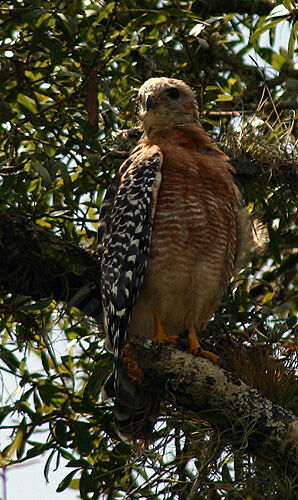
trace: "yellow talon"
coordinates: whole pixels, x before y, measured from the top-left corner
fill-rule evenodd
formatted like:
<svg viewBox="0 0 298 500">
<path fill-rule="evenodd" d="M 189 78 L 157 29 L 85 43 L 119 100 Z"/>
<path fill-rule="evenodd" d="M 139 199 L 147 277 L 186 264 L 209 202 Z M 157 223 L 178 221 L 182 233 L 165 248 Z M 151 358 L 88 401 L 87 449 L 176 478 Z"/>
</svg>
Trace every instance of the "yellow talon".
<svg viewBox="0 0 298 500">
<path fill-rule="evenodd" d="M 178 335 L 167 335 L 160 320 L 156 320 L 156 332 L 155 336 L 152 340 L 154 342 L 166 344 L 177 344 Z"/>
<path fill-rule="evenodd" d="M 189 348 L 189 352 L 195 355 L 196 356 L 200 356 L 210 360 L 215 364 L 219 365 L 219 356 L 212 353 L 212 352 L 202 349 L 198 340 L 195 330 L 194 326 L 192 324 L 189 329 L 189 333 L 188 337 L 190 345 Z"/>
</svg>

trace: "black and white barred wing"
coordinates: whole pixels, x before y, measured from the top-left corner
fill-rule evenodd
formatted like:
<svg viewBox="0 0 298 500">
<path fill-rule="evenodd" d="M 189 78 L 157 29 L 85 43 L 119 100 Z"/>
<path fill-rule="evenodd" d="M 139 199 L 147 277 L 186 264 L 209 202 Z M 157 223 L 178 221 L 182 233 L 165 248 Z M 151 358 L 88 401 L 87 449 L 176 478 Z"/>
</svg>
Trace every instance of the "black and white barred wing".
<svg viewBox="0 0 298 500">
<path fill-rule="evenodd" d="M 138 146 L 121 168 L 107 192 L 102 208 L 99 230 L 99 236 L 101 248 L 101 278 L 105 328 L 108 338 L 107 348 L 113 352 L 116 358 L 120 357 L 126 338 L 127 330 L 133 308 L 141 285 L 150 249 L 150 245 L 158 191 L 161 181 L 162 154 L 157 146 Z"/>
</svg>

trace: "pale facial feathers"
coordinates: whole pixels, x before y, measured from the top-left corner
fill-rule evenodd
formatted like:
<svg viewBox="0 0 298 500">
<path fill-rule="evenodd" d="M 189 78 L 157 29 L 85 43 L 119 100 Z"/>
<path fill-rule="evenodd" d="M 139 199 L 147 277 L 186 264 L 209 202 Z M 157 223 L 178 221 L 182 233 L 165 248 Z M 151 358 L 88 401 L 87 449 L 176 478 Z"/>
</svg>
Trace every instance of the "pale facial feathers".
<svg viewBox="0 0 298 500">
<path fill-rule="evenodd" d="M 198 107 L 195 95 L 191 88 L 181 80 L 163 77 L 161 78 L 152 78 L 146 81 L 141 87 L 139 91 L 139 99 L 138 114 L 144 128 L 147 133 L 152 131 L 180 125 L 200 124 Z"/>
</svg>

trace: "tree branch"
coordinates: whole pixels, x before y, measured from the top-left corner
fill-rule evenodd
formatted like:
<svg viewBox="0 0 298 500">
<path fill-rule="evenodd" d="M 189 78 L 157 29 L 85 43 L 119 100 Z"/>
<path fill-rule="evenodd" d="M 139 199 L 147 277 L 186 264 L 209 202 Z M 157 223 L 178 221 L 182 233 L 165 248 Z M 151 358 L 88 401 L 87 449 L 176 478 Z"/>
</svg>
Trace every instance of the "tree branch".
<svg viewBox="0 0 298 500">
<path fill-rule="evenodd" d="M 134 338 L 132 342 L 136 352 L 136 356 L 143 368 L 146 386 L 155 388 L 159 386 L 166 387 L 166 399 L 184 410 L 195 412 L 211 422 L 219 431 L 228 443 L 242 448 L 274 465 L 285 464 L 289 473 L 294 472 L 297 452 L 298 423 L 293 414 L 262 396 L 257 390 L 249 387 L 224 370 L 204 359 L 195 357 L 172 347 L 156 345 L 151 342 Z M 80 309 L 85 314 L 101 322 L 100 275 L 98 257 L 89 253 L 73 243 L 60 239 L 49 231 L 38 226 L 24 216 L 12 209 L 0 210 L 0 268 L 1 278 L 0 285 L 3 292 L 15 295 L 28 295 L 37 299 L 52 296 L 56 301 L 61 300 Z"/>
<path fill-rule="evenodd" d="M 83 313 L 101 321 L 100 269 L 98 257 L 69 241 L 63 240 L 44 228 L 40 227 L 23 215 L 12 209 L 0 210 L 0 285 L 2 292 L 17 295 L 27 295 L 37 300 L 43 298 L 52 297 L 57 301 L 66 301 L 69 306 L 74 306 L 80 309 Z"/>
<path fill-rule="evenodd" d="M 276 467 L 282 465 L 288 474 L 294 474 L 297 463 L 298 439 L 298 421 L 291 412 L 268 400 L 255 389 L 251 388 L 228 372 L 207 360 L 176 349 L 172 346 L 159 345 L 139 337 L 133 337 L 130 343 L 134 346 L 137 361 L 141 364 L 144 376 L 144 384 L 149 392 L 161 386 L 165 388 L 166 400 L 185 410 L 195 412 L 216 427 L 224 440 L 231 445 L 243 449 L 272 465 Z"/>
<path fill-rule="evenodd" d="M 252 13 L 257 14 L 261 16 L 268 15 L 274 7 L 280 3 L 274 0 L 257 0 L 248 2 L 247 0 L 195 0 L 192 7 L 192 11 L 201 14 L 220 14 L 233 12 L 242 13 Z"/>
</svg>

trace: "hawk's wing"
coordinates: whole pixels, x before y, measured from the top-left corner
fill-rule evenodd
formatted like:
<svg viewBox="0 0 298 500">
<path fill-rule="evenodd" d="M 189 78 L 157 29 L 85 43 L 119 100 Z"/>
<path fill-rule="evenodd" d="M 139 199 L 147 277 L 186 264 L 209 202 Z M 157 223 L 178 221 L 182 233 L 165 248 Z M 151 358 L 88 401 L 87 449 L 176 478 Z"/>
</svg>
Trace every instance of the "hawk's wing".
<svg viewBox="0 0 298 500">
<path fill-rule="evenodd" d="M 101 273 L 102 295 L 106 332 L 108 336 L 109 348 L 114 354 L 117 366 L 125 343 L 127 330 L 131 315 L 143 278 L 149 252 L 158 191 L 161 181 L 162 154 L 158 146 L 151 146 L 139 145 L 123 164 L 107 192 L 102 207 L 99 230 L 99 241 L 101 248 Z"/>
</svg>

